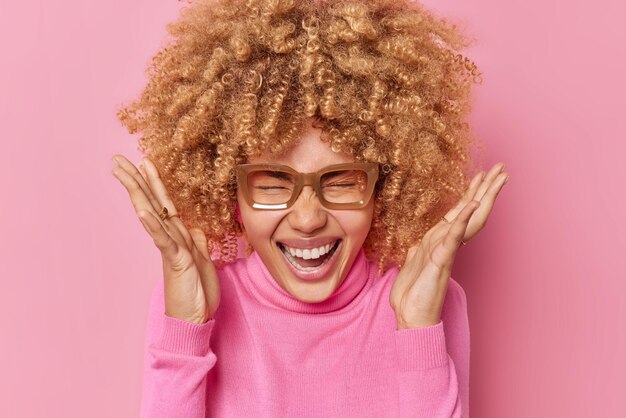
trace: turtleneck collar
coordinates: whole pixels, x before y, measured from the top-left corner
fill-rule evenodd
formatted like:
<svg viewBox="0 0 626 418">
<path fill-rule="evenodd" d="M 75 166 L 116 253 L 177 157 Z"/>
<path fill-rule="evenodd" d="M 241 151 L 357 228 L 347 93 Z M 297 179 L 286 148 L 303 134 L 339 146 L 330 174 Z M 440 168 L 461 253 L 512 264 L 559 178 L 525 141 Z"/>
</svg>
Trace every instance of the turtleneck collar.
<svg viewBox="0 0 626 418">
<path fill-rule="evenodd" d="M 339 287 L 326 300 L 316 303 L 311 303 L 300 301 L 285 290 L 276 282 L 256 251 L 246 258 L 246 270 L 249 276 L 250 288 L 257 298 L 278 308 L 294 312 L 313 314 L 327 313 L 340 310 L 364 294 L 367 287 L 372 285 L 373 279 L 370 274 L 374 271 L 370 267 L 363 248 L 361 248 L 346 277 Z"/>
</svg>

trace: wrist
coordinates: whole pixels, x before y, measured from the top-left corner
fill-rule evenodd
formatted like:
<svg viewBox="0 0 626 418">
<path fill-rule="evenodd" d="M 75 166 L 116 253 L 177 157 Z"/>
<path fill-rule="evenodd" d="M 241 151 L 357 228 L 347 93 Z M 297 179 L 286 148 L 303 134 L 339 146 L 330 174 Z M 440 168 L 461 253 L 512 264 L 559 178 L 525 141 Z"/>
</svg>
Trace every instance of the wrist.
<svg viewBox="0 0 626 418">
<path fill-rule="evenodd" d="M 441 321 L 441 317 L 427 317 L 417 318 L 410 320 L 406 320 L 401 318 L 397 316 L 397 329 L 420 328 L 428 327 L 436 325 Z"/>
</svg>

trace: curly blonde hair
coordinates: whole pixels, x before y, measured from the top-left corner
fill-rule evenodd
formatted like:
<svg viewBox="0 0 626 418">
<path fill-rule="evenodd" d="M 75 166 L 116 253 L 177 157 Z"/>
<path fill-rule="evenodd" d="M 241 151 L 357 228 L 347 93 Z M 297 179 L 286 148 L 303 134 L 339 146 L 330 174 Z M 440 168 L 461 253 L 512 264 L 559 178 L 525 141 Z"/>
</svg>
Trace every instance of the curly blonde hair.
<svg viewBox="0 0 626 418">
<path fill-rule="evenodd" d="M 374 217 L 364 248 L 368 257 L 378 260 L 379 270 L 403 264 L 407 251 L 457 202 L 467 188 L 473 165 L 469 148 L 476 141 L 465 119 L 470 110 L 470 86 L 481 81 L 476 65 L 457 51 L 471 44 L 448 20 L 437 18 L 414 2 L 399 0 L 310 1 L 279 0 L 198 0 L 182 10 L 180 18 L 166 27 L 173 39 L 154 56 L 147 71 L 149 80 L 139 99 L 118 110 L 117 116 L 130 133 L 142 132 L 138 148 L 156 164 L 184 225 L 203 229 L 212 249 L 218 252 L 216 263 L 232 262 L 237 256 L 237 238 L 243 234 L 235 214 L 237 202 L 234 166 L 266 151 L 279 154 L 297 143 L 306 118 L 315 118 L 323 127 L 323 138 L 334 151 L 352 154 L 356 160 L 380 163 L 381 175 L 376 186 Z"/>
</svg>

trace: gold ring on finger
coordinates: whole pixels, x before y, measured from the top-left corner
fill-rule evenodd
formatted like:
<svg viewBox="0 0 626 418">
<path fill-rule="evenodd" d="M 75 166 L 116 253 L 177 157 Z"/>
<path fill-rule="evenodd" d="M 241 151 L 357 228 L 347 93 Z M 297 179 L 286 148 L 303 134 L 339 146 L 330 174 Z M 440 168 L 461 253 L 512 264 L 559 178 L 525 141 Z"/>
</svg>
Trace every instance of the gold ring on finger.
<svg viewBox="0 0 626 418">
<path fill-rule="evenodd" d="M 158 214 L 161 220 L 166 220 L 164 219 L 168 218 L 168 211 L 167 207 L 163 206 L 163 207 L 159 213 L 160 214 Z"/>
<path fill-rule="evenodd" d="M 164 206 L 162 210 L 159 213 L 159 217 L 163 220 L 175 217 L 179 217 L 179 215 L 177 214 L 170 214 L 167 208 Z"/>
</svg>

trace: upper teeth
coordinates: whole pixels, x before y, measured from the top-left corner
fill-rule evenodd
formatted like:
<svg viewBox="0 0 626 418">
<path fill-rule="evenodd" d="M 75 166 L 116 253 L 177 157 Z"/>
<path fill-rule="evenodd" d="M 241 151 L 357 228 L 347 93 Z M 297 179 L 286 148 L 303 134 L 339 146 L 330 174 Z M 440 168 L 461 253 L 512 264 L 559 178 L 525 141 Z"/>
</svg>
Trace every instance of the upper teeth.
<svg viewBox="0 0 626 418">
<path fill-rule="evenodd" d="M 335 243 L 327 244 L 325 246 L 321 246 L 317 248 L 307 249 L 292 248 L 283 244 L 284 248 L 293 256 L 302 258 L 306 260 L 309 259 L 316 259 L 323 255 L 328 253 Z"/>
</svg>

